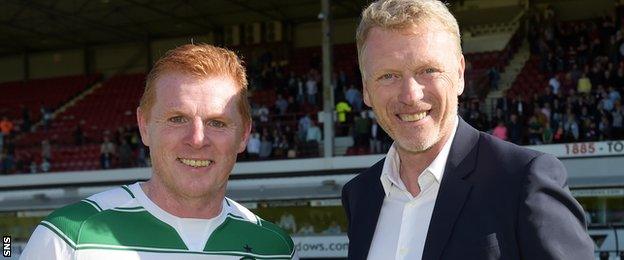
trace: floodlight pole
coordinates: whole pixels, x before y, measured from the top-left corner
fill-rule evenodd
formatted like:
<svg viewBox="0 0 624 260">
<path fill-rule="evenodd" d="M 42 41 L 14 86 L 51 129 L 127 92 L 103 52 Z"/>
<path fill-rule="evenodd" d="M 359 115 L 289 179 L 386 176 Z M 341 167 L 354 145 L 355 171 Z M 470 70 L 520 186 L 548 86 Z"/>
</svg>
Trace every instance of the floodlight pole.
<svg viewBox="0 0 624 260">
<path fill-rule="evenodd" d="M 333 156 L 334 140 L 334 122 L 333 118 L 334 110 L 333 86 L 331 84 L 332 68 L 333 58 L 332 60 L 331 30 L 330 0 L 321 0 L 321 12 L 319 16 L 322 26 L 322 66 L 323 88 L 323 112 L 324 117 L 323 119 L 324 137 L 323 154 L 325 158 L 329 158 Z"/>
</svg>

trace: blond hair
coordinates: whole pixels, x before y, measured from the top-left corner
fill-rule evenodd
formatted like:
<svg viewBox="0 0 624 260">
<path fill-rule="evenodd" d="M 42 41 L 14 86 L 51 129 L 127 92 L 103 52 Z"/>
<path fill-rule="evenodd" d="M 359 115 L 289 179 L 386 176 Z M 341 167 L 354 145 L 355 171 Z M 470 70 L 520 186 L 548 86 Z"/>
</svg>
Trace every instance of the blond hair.
<svg viewBox="0 0 624 260">
<path fill-rule="evenodd" d="M 371 28 L 376 27 L 386 30 L 401 30 L 428 23 L 437 23 L 444 30 L 452 35 L 456 40 L 458 55 L 462 53 L 461 49 L 460 30 L 456 19 L 450 12 L 443 2 L 436 0 L 380 0 L 372 3 L 362 11 L 362 17 L 356 32 L 356 40 L 360 70 L 364 75 L 362 57 L 366 47 L 365 42 Z"/>
<path fill-rule="evenodd" d="M 247 97 L 247 80 L 244 66 L 241 61 L 235 53 L 227 49 L 205 44 L 185 44 L 169 51 L 156 62 L 146 78 L 146 84 L 139 106 L 142 111 L 148 115 L 155 100 L 155 84 L 160 77 L 167 73 L 176 72 L 199 78 L 224 76 L 231 77 L 239 88 L 237 107 L 245 125 L 251 124 L 251 119 L 250 106 Z"/>
</svg>

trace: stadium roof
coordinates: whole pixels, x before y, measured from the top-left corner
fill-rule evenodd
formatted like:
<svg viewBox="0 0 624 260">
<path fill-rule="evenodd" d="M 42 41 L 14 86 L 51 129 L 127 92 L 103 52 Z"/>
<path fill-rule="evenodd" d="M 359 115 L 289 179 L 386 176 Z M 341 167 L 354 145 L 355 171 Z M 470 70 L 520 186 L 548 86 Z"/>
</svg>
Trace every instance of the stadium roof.
<svg viewBox="0 0 624 260">
<path fill-rule="evenodd" d="M 220 30 L 226 25 L 275 20 L 293 24 L 316 21 L 321 8 L 321 0 L 208 0 L 33 0 L 2 0 L 0 4 L 0 55 L 68 48 L 85 47 L 104 44 L 128 42 L 145 42 L 150 39 L 170 38 L 183 36 L 204 35 L 211 31 Z M 357 17 L 362 9 L 369 1 L 365 0 L 331 0 L 333 18 Z"/>
</svg>

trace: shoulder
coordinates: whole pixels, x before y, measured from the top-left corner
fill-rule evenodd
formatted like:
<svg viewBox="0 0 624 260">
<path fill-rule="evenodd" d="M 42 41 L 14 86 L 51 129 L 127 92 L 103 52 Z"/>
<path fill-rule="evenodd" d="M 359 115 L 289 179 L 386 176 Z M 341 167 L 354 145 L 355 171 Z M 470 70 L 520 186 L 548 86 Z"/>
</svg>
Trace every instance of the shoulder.
<svg viewBox="0 0 624 260">
<path fill-rule="evenodd" d="M 479 160 L 482 165 L 492 165 L 493 161 L 498 172 L 505 172 L 507 176 L 516 176 L 512 178 L 519 181 L 525 185 L 534 183 L 534 178 L 544 178 L 553 180 L 561 184 L 566 183 L 567 172 L 561 161 L 553 155 L 534 150 L 504 141 L 485 133 L 481 133 L 481 140 L 479 143 Z"/>
<path fill-rule="evenodd" d="M 78 202 L 61 208 L 54 211 L 39 224 L 47 228 L 61 238 L 70 245 L 75 246 L 78 240 L 78 236 L 84 222 L 93 217 L 108 209 L 128 204 L 135 197 L 128 191 L 126 191 L 127 187 L 121 187 L 103 192 L 89 197 Z"/>
<path fill-rule="evenodd" d="M 486 133 L 480 132 L 479 153 L 482 158 L 489 158 L 489 160 L 495 159 L 494 161 L 508 165 L 516 166 L 521 165 L 526 165 L 536 158 L 542 156 L 548 157 L 548 155 L 544 153 L 524 147 L 505 141 Z M 552 155 L 551 157 L 556 160 Z"/>
<path fill-rule="evenodd" d="M 233 244 L 256 245 L 255 248 L 247 249 L 253 253 L 264 257 L 269 256 L 291 258 L 294 254 L 294 244 L 291 238 L 286 232 L 276 225 L 259 217 L 243 206 L 227 197 L 225 200 L 228 211 L 225 221 L 212 237 L 218 237 L 220 241 L 237 241 Z"/>
</svg>

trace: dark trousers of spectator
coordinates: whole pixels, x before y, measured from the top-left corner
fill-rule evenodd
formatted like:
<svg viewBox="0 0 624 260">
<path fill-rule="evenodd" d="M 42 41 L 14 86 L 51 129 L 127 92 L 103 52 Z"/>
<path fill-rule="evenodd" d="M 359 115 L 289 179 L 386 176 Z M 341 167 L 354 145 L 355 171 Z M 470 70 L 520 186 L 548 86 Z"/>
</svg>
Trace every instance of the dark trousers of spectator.
<svg viewBox="0 0 624 260">
<path fill-rule="evenodd" d="M 317 141 L 313 140 L 311 141 L 306 141 L 303 145 L 302 149 L 300 151 L 303 157 L 311 157 L 318 156 L 319 154 L 319 144 Z"/>
<path fill-rule="evenodd" d="M 259 154 L 257 153 L 249 153 L 248 151 L 247 156 L 247 158 L 250 160 L 258 160 L 259 158 Z"/>
<path fill-rule="evenodd" d="M 624 136 L 624 128 L 618 127 L 613 127 L 612 130 L 612 139 L 617 140 L 619 140 L 623 138 Z"/>
<path fill-rule="evenodd" d="M 377 154 L 382 152 L 382 142 L 379 140 L 375 138 L 372 138 L 369 140 L 370 152 L 374 154 Z"/>
<path fill-rule="evenodd" d="M 101 168 L 103 169 L 107 169 L 111 168 L 112 164 L 112 158 L 111 154 L 107 153 L 103 153 L 105 154 L 101 154 L 100 159 Z"/>
<path fill-rule="evenodd" d="M 355 145 L 359 147 L 368 147 L 369 145 L 369 134 L 367 133 L 356 133 L 354 139 Z"/>
</svg>

